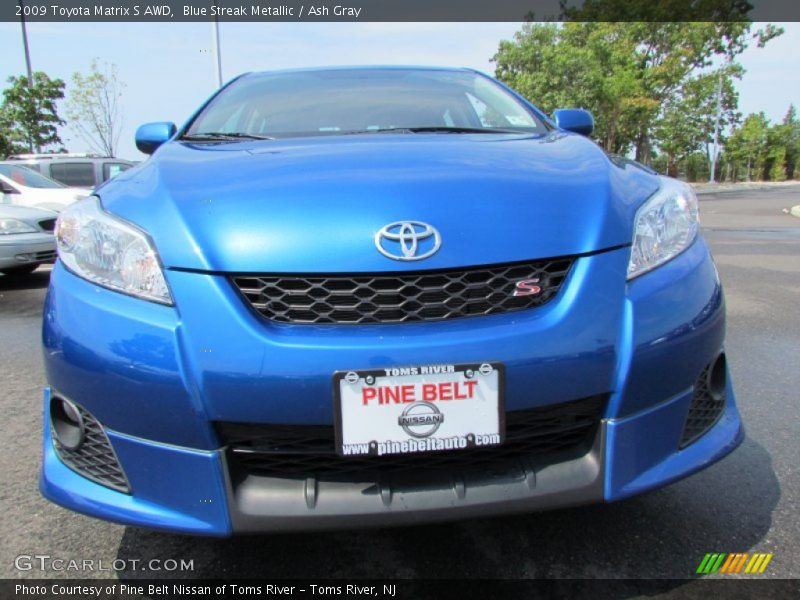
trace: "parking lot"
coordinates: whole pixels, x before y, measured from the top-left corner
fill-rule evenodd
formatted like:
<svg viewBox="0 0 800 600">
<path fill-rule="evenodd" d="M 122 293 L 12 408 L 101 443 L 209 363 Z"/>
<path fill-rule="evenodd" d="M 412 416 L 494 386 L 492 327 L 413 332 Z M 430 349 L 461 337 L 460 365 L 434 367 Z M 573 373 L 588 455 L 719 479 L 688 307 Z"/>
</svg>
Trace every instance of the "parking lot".
<svg viewBox="0 0 800 600">
<path fill-rule="evenodd" d="M 736 452 L 707 470 L 664 489 L 612 505 L 591 506 L 536 514 L 400 529 L 249 537 L 232 540 L 198 539 L 119 526 L 78 515 L 44 501 L 38 493 L 36 477 L 40 459 L 42 366 L 39 335 L 41 310 L 50 271 L 42 268 L 26 279 L 0 278 L 0 372 L 3 430 L 0 455 L 3 484 L 0 488 L 0 577 L 115 577 L 113 570 L 74 573 L 15 569 L 15 556 L 46 555 L 68 559 L 147 561 L 152 558 L 193 560 L 193 570 L 181 572 L 142 572 L 131 566 L 118 573 L 118 577 L 343 577 L 452 578 L 473 577 L 536 578 L 690 578 L 706 552 L 774 552 L 765 577 L 800 578 L 800 473 L 797 468 L 800 449 L 800 220 L 781 211 L 800 203 L 800 186 L 760 190 L 701 195 L 702 222 L 726 289 L 728 317 L 727 354 L 748 438 Z"/>
</svg>

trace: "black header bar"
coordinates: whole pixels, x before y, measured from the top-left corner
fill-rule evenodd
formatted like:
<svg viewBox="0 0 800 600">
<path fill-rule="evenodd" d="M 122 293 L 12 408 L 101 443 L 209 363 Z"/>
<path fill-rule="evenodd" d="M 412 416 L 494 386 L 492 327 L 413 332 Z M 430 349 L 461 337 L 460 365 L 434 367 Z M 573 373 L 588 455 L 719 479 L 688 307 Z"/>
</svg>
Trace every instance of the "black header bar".
<svg viewBox="0 0 800 600">
<path fill-rule="evenodd" d="M 0 5 L 0 21 L 12 22 L 24 17 L 27 22 L 196 22 L 219 20 L 223 22 L 283 22 L 302 21 L 325 22 L 509 22 L 536 21 L 640 21 L 663 22 L 698 21 L 800 21 L 800 2 L 796 0 L 148 0 L 22 0 L 1 0 Z"/>
</svg>

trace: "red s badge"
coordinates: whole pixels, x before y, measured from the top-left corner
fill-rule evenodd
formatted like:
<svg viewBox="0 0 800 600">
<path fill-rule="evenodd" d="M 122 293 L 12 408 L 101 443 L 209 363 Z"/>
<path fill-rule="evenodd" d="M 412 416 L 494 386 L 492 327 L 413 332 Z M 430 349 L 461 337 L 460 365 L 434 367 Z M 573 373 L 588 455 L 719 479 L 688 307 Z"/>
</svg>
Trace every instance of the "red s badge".
<svg viewBox="0 0 800 600">
<path fill-rule="evenodd" d="M 537 278 L 523 280 L 516 282 L 516 288 L 513 294 L 514 297 L 519 297 L 537 295 L 541 293 L 542 289 L 539 285 L 541 279 Z"/>
</svg>

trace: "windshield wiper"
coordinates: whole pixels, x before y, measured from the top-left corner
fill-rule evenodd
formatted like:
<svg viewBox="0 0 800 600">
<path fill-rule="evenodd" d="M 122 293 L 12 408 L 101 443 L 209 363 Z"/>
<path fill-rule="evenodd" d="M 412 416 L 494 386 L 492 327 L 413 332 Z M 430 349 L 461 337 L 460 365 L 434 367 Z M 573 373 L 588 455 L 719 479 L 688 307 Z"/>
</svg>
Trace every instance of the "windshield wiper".
<svg viewBox="0 0 800 600">
<path fill-rule="evenodd" d="M 269 136 L 239 132 L 201 132 L 203 133 L 188 134 L 184 135 L 179 139 L 187 141 L 234 141 L 246 139 L 261 140 L 273 140 L 276 138 Z"/>
<path fill-rule="evenodd" d="M 343 132 L 349 135 L 393 133 L 439 133 L 458 134 L 477 133 L 481 134 L 504 133 L 515 133 L 513 134 L 526 133 L 521 131 L 512 129 L 473 127 L 428 126 L 410 127 L 381 128 Z"/>
<path fill-rule="evenodd" d="M 438 126 L 429 126 L 427 127 L 416 127 L 408 128 L 411 132 L 418 133 L 478 133 L 482 134 L 501 133 L 522 133 L 519 131 L 510 129 L 496 128 L 472 127 L 460 127 Z"/>
</svg>

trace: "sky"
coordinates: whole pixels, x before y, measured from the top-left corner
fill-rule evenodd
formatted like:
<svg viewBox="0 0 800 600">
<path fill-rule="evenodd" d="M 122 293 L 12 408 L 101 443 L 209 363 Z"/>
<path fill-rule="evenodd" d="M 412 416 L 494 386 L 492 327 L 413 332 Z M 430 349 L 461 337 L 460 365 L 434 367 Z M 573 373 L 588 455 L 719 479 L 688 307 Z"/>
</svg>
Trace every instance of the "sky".
<svg viewBox="0 0 800 600">
<path fill-rule="evenodd" d="M 211 52 L 213 26 L 209 23 L 28 23 L 28 35 L 33 69 L 64 80 L 69 85 L 72 72 L 87 72 L 93 58 L 118 65 L 120 79 L 126 84 L 122 101 L 124 120 L 117 156 L 140 161 L 144 156 L 134 146 L 135 127 L 148 121 L 173 121 L 180 125 L 215 90 L 215 69 Z M 521 26 L 517 23 L 221 23 L 220 28 L 224 80 L 243 72 L 296 67 L 368 64 L 395 64 L 473 67 L 493 75 L 495 67 L 491 61 L 501 39 L 510 39 Z M 786 33 L 763 48 L 751 47 L 739 58 L 747 72 L 738 84 L 741 113 L 764 111 L 773 122 L 782 119 L 790 103 L 800 106 L 800 77 L 796 69 L 800 61 L 800 23 L 782 23 Z M 9 76 L 26 73 L 19 23 L 0 23 L 0 82 L 5 83 Z M 69 152 L 83 152 L 89 149 L 85 142 L 67 126 L 60 134 Z"/>
</svg>

